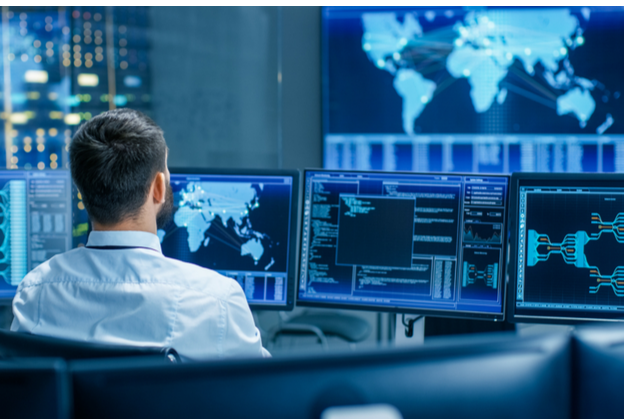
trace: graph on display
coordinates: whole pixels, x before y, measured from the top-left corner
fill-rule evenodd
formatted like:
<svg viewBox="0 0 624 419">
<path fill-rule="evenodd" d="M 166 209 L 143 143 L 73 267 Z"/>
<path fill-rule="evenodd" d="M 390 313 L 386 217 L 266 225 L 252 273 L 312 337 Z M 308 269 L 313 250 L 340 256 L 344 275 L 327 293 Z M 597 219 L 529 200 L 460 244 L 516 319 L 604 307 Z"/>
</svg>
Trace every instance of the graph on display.
<svg viewBox="0 0 624 419">
<path fill-rule="evenodd" d="M 495 243 L 499 244 L 502 243 L 501 232 L 502 224 L 470 223 L 466 222 L 464 230 L 464 241 L 471 243 Z"/>
<path fill-rule="evenodd" d="M 528 230 L 527 243 L 527 266 L 533 266 L 541 261 L 547 261 L 551 254 L 560 254 L 565 262 L 579 268 L 588 269 L 588 277 L 596 279 L 597 285 L 589 286 L 589 292 L 595 294 L 603 286 L 610 287 L 618 297 L 624 297 L 624 266 L 615 268 L 612 275 L 602 275 L 598 266 L 590 266 L 584 251 L 585 247 L 590 241 L 599 240 L 604 233 L 613 234 L 618 243 L 624 243 L 624 213 L 619 213 L 613 222 L 603 222 L 599 213 L 591 213 L 591 223 L 597 226 L 598 232 L 589 234 L 584 231 L 579 231 L 574 234 L 567 234 L 561 243 L 552 243 L 548 235 L 540 234 L 533 230 Z"/>
<path fill-rule="evenodd" d="M 617 42 L 624 34 L 624 8 L 619 7 L 324 7 L 323 12 L 323 86 L 324 162 L 325 168 L 459 172 L 508 172 L 521 171 L 568 172 L 624 172 L 624 83 L 620 76 L 624 63 L 624 47 Z"/>
</svg>

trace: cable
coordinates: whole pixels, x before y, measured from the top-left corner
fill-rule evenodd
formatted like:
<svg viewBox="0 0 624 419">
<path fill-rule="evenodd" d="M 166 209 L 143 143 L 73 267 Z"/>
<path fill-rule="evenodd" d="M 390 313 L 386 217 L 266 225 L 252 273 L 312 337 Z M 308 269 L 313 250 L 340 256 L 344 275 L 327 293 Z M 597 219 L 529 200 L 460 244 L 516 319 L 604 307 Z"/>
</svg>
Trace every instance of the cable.
<svg viewBox="0 0 624 419">
<path fill-rule="evenodd" d="M 410 338 L 413 336 L 414 330 L 414 323 L 424 317 L 421 315 L 411 319 L 406 319 L 405 314 L 402 314 L 402 323 L 405 327 L 405 333 L 406 337 Z"/>
</svg>

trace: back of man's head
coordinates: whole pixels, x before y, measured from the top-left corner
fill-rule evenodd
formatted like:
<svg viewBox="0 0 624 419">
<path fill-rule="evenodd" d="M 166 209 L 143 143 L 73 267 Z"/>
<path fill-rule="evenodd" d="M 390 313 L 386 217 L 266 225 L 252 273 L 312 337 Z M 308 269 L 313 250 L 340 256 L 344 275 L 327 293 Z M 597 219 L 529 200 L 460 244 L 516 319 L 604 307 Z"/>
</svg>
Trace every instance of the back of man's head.
<svg viewBox="0 0 624 419">
<path fill-rule="evenodd" d="M 117 109 L 100 114 L 83 124 L 74 136 L 69 149 L 71 175 L 82 196 L 85 207 L 91 219 L 102 225 L 113 225 L 137 215 L 148 196 L 151 184 L 157 172 L 166 171 L 166 162 L 167 148 L 162 131 L 154 121 L 142 113 L 131 109 Z"/>
</svg>

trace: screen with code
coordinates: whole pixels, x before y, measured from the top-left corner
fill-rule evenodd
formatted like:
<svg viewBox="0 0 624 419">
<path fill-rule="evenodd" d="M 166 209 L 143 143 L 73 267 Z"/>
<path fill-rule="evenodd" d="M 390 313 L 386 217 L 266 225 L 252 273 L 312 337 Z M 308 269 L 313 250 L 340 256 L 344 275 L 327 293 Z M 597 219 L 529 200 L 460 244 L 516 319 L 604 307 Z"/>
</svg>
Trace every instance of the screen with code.
<svg viewBox="0 0 624 419">
<path fill-rule="evenodd" d="M 478 176 L 442 174 L 415 174 L 333 171 L 319 171 L 305 172 L 304 209 L 298 301 L 301 305 L 423 313 L 443 316 L 503 319 L 505 282 L 503 272 L 508 176 Z"/>
</svg>

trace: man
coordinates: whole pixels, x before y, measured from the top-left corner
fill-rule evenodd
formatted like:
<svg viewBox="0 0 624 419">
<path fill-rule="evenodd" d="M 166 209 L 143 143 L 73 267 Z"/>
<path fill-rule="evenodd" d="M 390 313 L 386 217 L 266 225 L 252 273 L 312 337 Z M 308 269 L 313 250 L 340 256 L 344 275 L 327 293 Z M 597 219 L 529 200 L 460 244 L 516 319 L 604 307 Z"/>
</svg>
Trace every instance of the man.
<svg viewBox="0 0 624 419">
<path fill-rule="evenodd" d="M 93 227 L 86 246 L 56 256 L 31 271 L 20 284 L 13 302 L 14 320 L 10 330 L 78 340 L 128 345 L 165 346 L 175 348 L 182 358 L 194 360 L 236 356 L 271 356 L 263 347 L 243 291 L 237 282 L 205 268 L 164 257 L 156 231 L 171 218 L 173 199 L 167 166 L 167 149 L 162 130 L 148 117 L 136 110 L 118 109 L 99 115 L 82 125 L 73 138 L 69 152 L 72 178 L 80 192 Z"/>
</svg>

